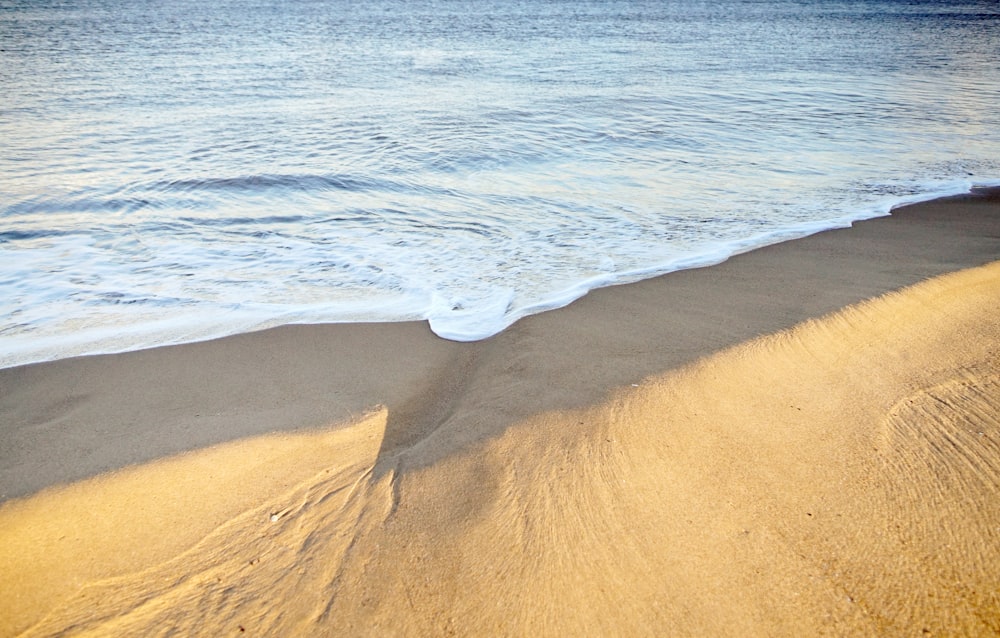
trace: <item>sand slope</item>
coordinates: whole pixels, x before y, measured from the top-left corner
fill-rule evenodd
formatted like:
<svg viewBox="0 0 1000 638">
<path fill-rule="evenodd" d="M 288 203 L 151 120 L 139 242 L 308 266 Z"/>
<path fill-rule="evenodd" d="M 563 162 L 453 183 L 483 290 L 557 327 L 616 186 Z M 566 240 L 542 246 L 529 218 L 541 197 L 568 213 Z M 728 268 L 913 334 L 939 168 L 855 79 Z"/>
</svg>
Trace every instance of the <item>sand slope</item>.
<svg viewBox="0 0 1000 638">
<path fill-rule="evenodd" d="M 230 443 L 46 492 L 0 506 L 0 559 L 3 596 L 1 634 L 157 635 L 161 634 L 348 635 L 992 635 L 1000 632 L 1000 266 L 999 262 L 939 278 L 733 348 L 617 391 L 594 407 L 543 412 L 476 436 L 482 405 L 462 398 L 477 395 L 474 387 L 434 413 L 436 428 L 386 446 L 392 406 L 326 432 Z M 178 535 L 165 546 L 150 542 L 150 529 Z M 517 385 L 495 389 L 516 404 Z"/>
</svg>

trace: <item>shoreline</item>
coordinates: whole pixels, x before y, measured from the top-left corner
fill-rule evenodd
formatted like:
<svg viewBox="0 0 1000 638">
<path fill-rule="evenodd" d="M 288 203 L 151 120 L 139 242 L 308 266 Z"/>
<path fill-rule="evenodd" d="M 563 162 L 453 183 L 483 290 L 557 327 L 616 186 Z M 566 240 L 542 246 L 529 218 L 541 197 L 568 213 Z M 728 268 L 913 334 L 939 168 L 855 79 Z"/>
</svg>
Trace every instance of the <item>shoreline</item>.
<svg viewBox="0 0 1000 638">
<path fill-rule="evenodd" d="M 976 184 L 957 184 L 935 191 L 865 205 L 844 216 L 823 221 L 807 221 L 738 240 L 734 239 L 708 250 L 649 267 L 595 276 L 578 282 L 541 301 L 531 303 L 500 319 L 496 324 L 506 326 L 492 335 L 477 328 L 469 332 L 462 322 L 446 316 L 418 318 L 422 312 L 412 312 L 409 318 L 365 320 L 328 320 L 312 315 L 308 309 L 298 308 L 286 311 L 284 318 L 237 311 L 224 322 L 218 322 L 203 310 L 191 309 L 192 315 L 186 319 L 159 320 L 161 326 L 169 324 L 170 328 L 153 329 L 147 325 L 124 324 L 119 331 L 94 327 L 72 336 L 39 338 L 46 346 L 39 349 L 37 337 L 35 342 L 8 344 L 8 350 L 0 356 L 0 370 L 87 356 L 101 356 L 211 341 L 293 325 L 339 325 L 348 324 L 426 322 L 437 336 L 457 342 L 480 341 L 494 337 L 524 318 L 562 308 L 597 290 L 625 285 L 685 270 L 711 267 L 739 255 L 789 241 L 795 241 L 819 233 L 846 228 L 857 223 L 890 215 L 892 210 L 926 202 L 1000 190 L 1000 180 L 984 180 Z M 426 307 L 423 312 L 434 314 Z M 224 316 L 230 313 L 219 310 Z"/>
<path fill-rule="evenodd" d="M 996 488 L 999 483 L 1000 327 L 992 317 L 1000 292 L 1000 190 L 909 205 L 883 217 L 743 253 L 717 265 L 595 290 L 565 308 L 526 317 L 492 339 L 470 343 L 444 342 L 423 323 L 292 326 L 194 344 L 0 369 L 0 532 L 7 568 L 0 632 L 48 635 L 69 626 L 137 633 L 154 626 L 186 630 L 357 633 L 562 634 L 592 630 L 707 635 L 897 634 L 915 631 L 985 633 L 1000 626 Z"/>
<path fill-rule="evenodd" d="M 491 339 L 466 343 L 441 340 L 423 322 L 291 325 L 207 341 L 107 355 L 91 355 L 0 370 L 0 416 L 8 425 L 0 442 L 0 501 L 25 496 L 51 485 L 70 482 L 135 464 L 227 441 L 274 432 L 305 430 L 351 419 L 377 405 L 402 406 L 406 427 L 391 425 L 387 445 L 403 445 L 424 435 L 474 367 L 486 379 L 513 365 L 531 369 L 534 377 L 512 381 L 525 392 L 518 409 L 500 408 L 514 419 L 547 410 L 582 407 L 614 390 L 749 339 L 774 332 L 940 274 L 982 264 L 1000 257 L 999 230 L 1000 189 L 995 188 L 903 206 L 888 215 L 745 252 L 713 266 L 683 270 L 636 282 L 596 289 L 567 306 L 524 318 Z M 593 361 L 630 357 L 629 364 L 576 374 L 579 347 L 586 346 Z M 567 379 L 565 386 L 530 387 L 538 378 Z M 39 437 L 36 430 L 56 426 L 56 440 Z M 362 369 L 342 370 L 344 362 L 366 362 Z M 538 338 L 547 341 L 544 354 L 531 348 Z M 269 413 L 253 420 L 243 418 L 262 409 Z"/>
</svg>

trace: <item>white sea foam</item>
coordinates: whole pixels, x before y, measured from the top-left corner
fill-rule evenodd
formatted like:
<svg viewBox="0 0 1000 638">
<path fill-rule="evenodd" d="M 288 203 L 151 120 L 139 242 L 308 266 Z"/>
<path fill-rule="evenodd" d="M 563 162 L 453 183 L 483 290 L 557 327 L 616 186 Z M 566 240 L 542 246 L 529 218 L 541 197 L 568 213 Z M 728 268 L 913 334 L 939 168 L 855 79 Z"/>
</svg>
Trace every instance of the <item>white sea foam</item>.
<svg viewBox="0 0 1000 638">
<path fill-rule="evenodd" d="M 433 308 L 425 315 L 433 331 L 443 338 L 459 341 L 474 341 L 488 338 L 502 331 L 523 317 L 564 307 L 595 289 L 612 285 L 630 283 L 676 271 L 717 265 L 735 255 L 776 243 L 802 238 L 822 231 L 851 226 L 853 222 L 889 215 L 892 210 L 901 206 L 971 192 L 974 188 L 995 187 L 1000 186 L 1000 180 L 990 180 L 974 184 L 963 179 L 927 185 L 928 191 L 899 198 L 884 198 L 851 214 L 827 220 L 801 223 L 760 233 L 717 245 L 705 245 L 695 252 L 677 257 L 670 261 L 641 268 L 581 280 L 549 297 L 521 306 L 511 306 L 513 295 L 500 295 L 494 304 L 477 304 L 474 311 L 455 312 L 446 307 Z"/>
</svg>

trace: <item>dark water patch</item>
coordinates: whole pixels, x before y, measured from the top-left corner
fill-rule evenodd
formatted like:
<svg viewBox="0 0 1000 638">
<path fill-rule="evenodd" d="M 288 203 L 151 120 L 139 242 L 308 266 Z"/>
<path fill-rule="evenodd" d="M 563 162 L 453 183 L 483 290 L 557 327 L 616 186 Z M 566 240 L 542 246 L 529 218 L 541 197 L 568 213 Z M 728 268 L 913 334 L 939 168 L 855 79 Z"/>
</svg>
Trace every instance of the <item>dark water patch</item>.
<svg viewBox="0 0 1000 638">
<path fill-rule="evenodd" d="M 166 308 L 173 308 L 185 304 L 188 300 L 166 296 L 152 296 L 138 295 L 126 292 L 100 292 L 87 294 L 85 299 L 80 302 L 84 305 L 97 307 L 104 306 L 136 306 Z"/>
<path fill-rule="evenodd" d="M 272 215 L 274 216 L 252 217 L 233 217 L 211 218 L 182 217 L 178 218 L 179 221 L 196 226 L 204 226 L 230 228 L 245 226 L 283 224 L 297 224 L 308 220 L 308 217 L 301 215 Z"/>
<path fill-rule="evenodd" d="M 246 193 L 257 193 L 275 189 L 299 191 L 332 190 L 361 191 L 372 187 L 371 180 L 338 176 L 262 174 L 228 178 L 201 178 L 181 179 L 154 184 L 154 188 L 170 191 L 182 192 L 203 191 L 226 191 Z"/>
<path fill-rule="evenodd" d="M 342 226 L 348 226 L 363 225 L 371 221 L 373 217 L 371 212 L 359 209 L 353 209 L 336 215 L 309 220 L 307 223 L 313 226 L 325 226 L 329 225 Z"/>
<path fill-rule="evenodd" d="M 37 198 L 13 204 L 5 209 L 4 215 L 25 215 L 61 213 L 117 213 L 122 212 L 131 213 L 156 206 L 151 199 L 136 197 L 132 198 L 78 197 L 70 197 L 63 198 Z"/>
<path fill-rule="evenodd" d="M 230 178 L 190 178 L 156 182 L 150 185 L 150 190 L 191 194 L 199 192 L 227 192 L 235 194 L 273 194 L 285 192 L 306 193 L 317 193 L 337 191 L 352 192 L 416 192 L 440 195 L 450 195 L 452 191 L 427 185 L 385 179 L 374 177 L 357 177 L 341 175 L 293 174 L 260 174 Z"/>
<path fill-rule="evenodd" d="M 39 239 L 43 239 L 76 235 L 84 235 L 83 231 L 75 230 L 65 230 L 47 228 L 43 229 L 23 230 L 16 230 L 0 231 L 0 243 L 13 242 L 24 242 Z"/>
</svg>

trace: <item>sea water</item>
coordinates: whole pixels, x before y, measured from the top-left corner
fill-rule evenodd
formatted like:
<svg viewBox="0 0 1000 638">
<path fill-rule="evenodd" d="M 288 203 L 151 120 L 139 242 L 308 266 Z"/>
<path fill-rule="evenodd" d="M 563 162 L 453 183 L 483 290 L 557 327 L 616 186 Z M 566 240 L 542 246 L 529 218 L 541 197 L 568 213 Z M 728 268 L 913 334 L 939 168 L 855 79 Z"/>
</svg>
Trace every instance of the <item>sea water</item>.
<svg viewBox="0 0 1000 638">
<path fill-rule="evenodd" d="M 525 315 L 567 304 L 592 288 L 716 262 L 741 251 L 887 213 L 892 205 L 1000 182 L 1000 8 L 995 1 L 589 0 L 170 0 L 0 0 L 0 366 L 203 339 L 288 323 L 428 320 L 436 334 L 455 340 L 486 339 Z"/>
</svg>

